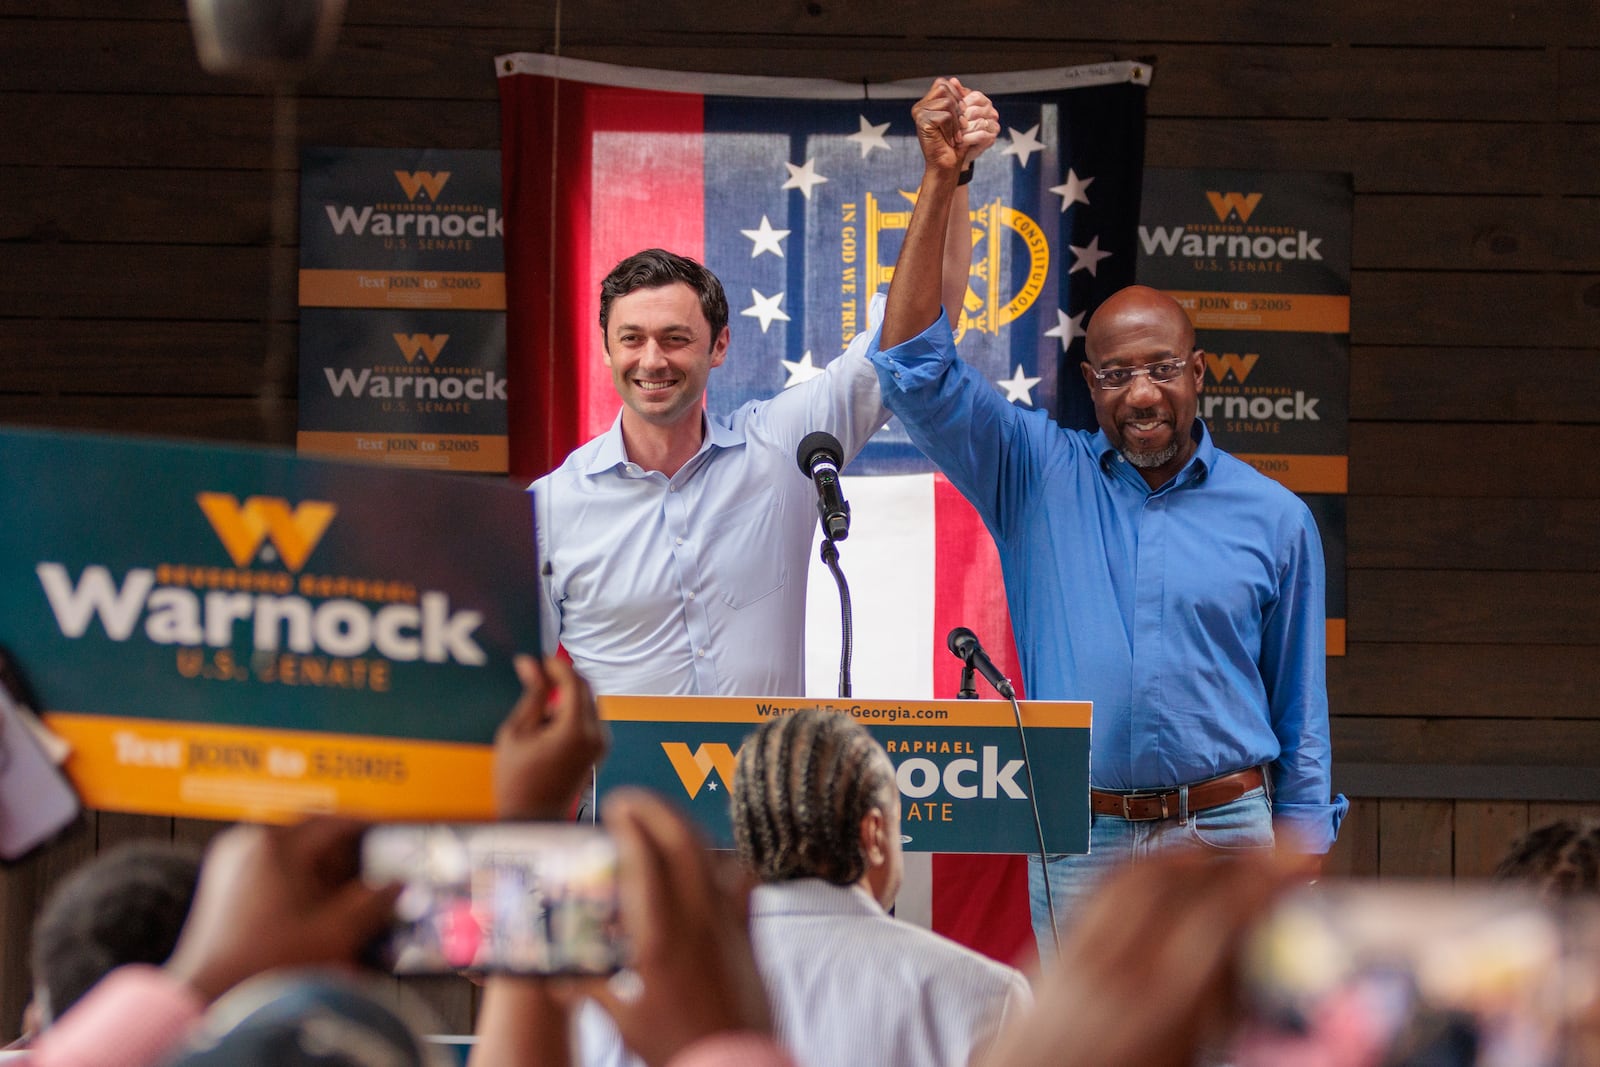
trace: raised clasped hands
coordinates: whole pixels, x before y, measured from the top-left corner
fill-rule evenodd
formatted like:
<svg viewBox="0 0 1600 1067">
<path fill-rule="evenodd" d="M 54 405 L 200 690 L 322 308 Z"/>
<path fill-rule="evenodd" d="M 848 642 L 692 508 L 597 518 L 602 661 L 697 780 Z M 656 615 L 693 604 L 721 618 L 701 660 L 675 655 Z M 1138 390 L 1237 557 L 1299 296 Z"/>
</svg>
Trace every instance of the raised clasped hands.
<svg viewBox="0 0 1600 1067">
<path fill-rule="evenodd" d="M 999 129 L 998 114 L 988 97 L 981 92 L 967 89 L 956 77 L 942 77 L 935 80 L 927 93 L 913 106 L 912 114 L 920 146 L 928 168 L 958 171 L 969 164 L 996 142 Z"/>
</svg>

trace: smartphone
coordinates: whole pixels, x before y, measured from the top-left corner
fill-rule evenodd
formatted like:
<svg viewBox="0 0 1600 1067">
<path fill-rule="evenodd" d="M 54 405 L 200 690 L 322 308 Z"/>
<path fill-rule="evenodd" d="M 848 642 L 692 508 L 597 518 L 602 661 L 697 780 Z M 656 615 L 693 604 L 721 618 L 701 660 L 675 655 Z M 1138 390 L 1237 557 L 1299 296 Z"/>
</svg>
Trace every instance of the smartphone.
<svg viewBox="0 0 1600 1067">
<path fill-rule="evenodd" d="M 1282 900 L 1248 940 L 1242 963 L 1243 990 L 1248 1017 L 1232 1063 L 1299 1062 L 1317 1052 L 1331 1062 L 1539 1067 L 1565 1065 L 1585 1037 L 1587 1006 L 1600 990 L 1600 902 L 1554 901 L 1521 887 L 1383 882 L 1336 885 L 1294 893 Z"/>
<path fill-rule="evenodd" d="M 625 947 L 620 930 L 616 845 L 604 831 L 592 826 L 544 823 L 497 823 L 493 824 L 379 824 L 368 829 L 362 841 L 362 877 L 372 886 L 402 882 L 394 927 L 378 948 L 378 962 L 396 974 L 441 974 L 463 972 L 528 976 L 602 976 L 614 973 L 624 965 Z"/>
<path fill-rule="evenodd" d="M 77 793 L 45 749 L 27 720 L 33 715 L 17 694 L 24 691 L 9 660 L 0 652 L 0 860 L 16 861 L 72 824 L 80 809 Z"/>
</svg>

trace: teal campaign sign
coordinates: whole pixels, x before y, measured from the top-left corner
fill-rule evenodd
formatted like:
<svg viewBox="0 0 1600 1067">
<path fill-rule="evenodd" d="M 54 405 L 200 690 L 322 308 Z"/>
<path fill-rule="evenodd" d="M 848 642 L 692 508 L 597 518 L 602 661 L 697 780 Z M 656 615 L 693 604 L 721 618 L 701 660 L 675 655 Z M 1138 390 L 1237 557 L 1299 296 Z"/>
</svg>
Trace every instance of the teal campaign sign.
<svg viewBox="0 0 1600 1067">
<path fill-rule="evenodd" d="M 4 431 L 0 441 L 0 640 L 27 673 L 51 724 L 77 747 L 68 770 L 97 806 L 219 816 L 295 807 L 383 809 L 382 791 L 406 795 L 398 811 L 430 812 L 425 795 L 464 781 L 476 814 L 487 815 L 487 744 L 520 691 L 510 658 L 539 648 L 531 509 L 527 495 L 502 483 L 300 458 L 286 452 L 55 433 Z"/>
<path fill-rule="evenodd" d="M 644 786 L 680 800 L 718 846 L 732 847 L 729 801 L 738 750 L 751 731 L 770 719 L 812 706 L 858 718 L 884 747 L 895 766 L 902 807 L 901 828 L 906 850 L 949 853 L 1034 853 L 1040 848 L 1031 804 L 1035 799 L 1048 853 L 1087 853 L 1089 828 L 1088 783 L 1090 704 L 1069 702 L 1022 702 L 1023 718 L 1034 773 L 1031 791 L 1013 711 L 1008 703 L 979 701 L 876 701 L 620 696 L 600 697 L 601 713 L 612 731 L 612 751 L 600 769 L 597 787 L 601 796 L 618 785 Z"/>
</svg>

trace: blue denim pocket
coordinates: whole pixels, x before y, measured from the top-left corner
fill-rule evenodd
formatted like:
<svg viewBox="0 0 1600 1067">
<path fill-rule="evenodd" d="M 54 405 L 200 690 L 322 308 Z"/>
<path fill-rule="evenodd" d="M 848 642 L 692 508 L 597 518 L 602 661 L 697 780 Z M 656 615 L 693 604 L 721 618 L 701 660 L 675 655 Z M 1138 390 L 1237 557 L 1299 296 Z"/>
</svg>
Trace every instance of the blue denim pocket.
<svg viewBox="0 0 1600 1067">
<path fill-rule="evenodd" d="M 1270 803 L 1263 789 L 1258 788 L 1230 803 L 1193 814 L 1186 828 L 1188 838 L 1197 845 L 1219 851 L 1229 851 L 1271 848 L 1275 843 Z"/>
</svg>

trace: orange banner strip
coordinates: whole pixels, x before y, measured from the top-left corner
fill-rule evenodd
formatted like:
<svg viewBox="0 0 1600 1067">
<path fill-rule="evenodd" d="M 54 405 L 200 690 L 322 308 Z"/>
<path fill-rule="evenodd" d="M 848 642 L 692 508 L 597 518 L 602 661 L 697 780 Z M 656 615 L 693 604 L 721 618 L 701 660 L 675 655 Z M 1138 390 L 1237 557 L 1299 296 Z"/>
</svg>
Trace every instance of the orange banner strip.
<svg viewBox="0 0 1600 1067">
<path fill-rule="evenodd" d="M 429 821 L 472 821 L 493 819 L 490 746 L 54 712 L 45 714 L 45 722 L 73 746 L 66 768 L 86 807 L 102 810 L 215 819 L 284 822 L 313 812 L 330 812 L 382 820 Z"/>
<path fill-rule="evenodd" d="M 504 473 L 508 468 L 508 442 L 504 435 L 429 435 L 401 433 L 300 431 L 296 436 L 299 452 L 371 461 L 387 465 L 454 471 Z"/>
<path fill-rule="evenodd" d="M 1348 456 L 1266 454 L 1251 454 L 1235 453 L 1236 458 L 1249 464 L 1294 492 L 1343 494 L 1348 492 Z"/>
<path fill-rule="evenodd" d="M 506 302 L 504 274 L 499 272 L 464 272 L 302 269 L 299 273 L 299 305 L 307 307 L 423 308 L 448 309 L 505 310 Z"/>
<path fill-rule="evenodd" d="M 1342 618 L 1331 618 L 1326 620 L 1326 655 L 1331 656 L 1346 656 L 1346 620 Z"/>
<path fill-rule="evenodd" d="M 613 721 L 687 722 L 706 723 L 759 723 L 804 709 L 816 708 L 853 715 L 868 726 L 927 727 L 1015 725 L 1015 717 L 1008 701 L 906 701 L 823 699 L 624 695 L 597 697 L 601 718 Z M 1028 727 L 1089 728 L 1092 705 L 1088 702 L 1021 701 L 1023 720 Z"/>
<path fill-rule="evenodd" d="M 1235 292 L 1167 291 L 1183 307 L 1196 328 L 1204 329 L 1342 333 L 1349 333 L 1350 300 L 1348 296 Z"/>
</svg>

